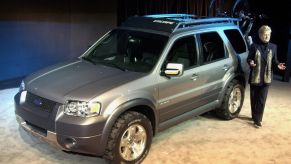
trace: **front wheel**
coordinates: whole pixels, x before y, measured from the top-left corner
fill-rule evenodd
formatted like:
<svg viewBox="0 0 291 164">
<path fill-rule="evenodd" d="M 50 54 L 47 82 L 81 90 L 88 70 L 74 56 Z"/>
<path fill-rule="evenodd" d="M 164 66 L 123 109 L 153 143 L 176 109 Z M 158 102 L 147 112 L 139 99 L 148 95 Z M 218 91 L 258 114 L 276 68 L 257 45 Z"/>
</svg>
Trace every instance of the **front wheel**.
<svg viewBox="0 0 291 164">
<path fill-rule="evenodd" d="M 228 86 L 224 96 L 222 104 L 220 108 L 216 109 L 216 114 L 221 118 L 226 120 L 230 120 L 237 117 L 239 114 L 241 110 L 243 104 L 244 98 L 244 88 L 237 80 L 233 80 Z"/>
<path fill-rule="evenodd" d="M 141 163 L 148 153 L 150 148 L 153 134 L 151 123 L 146 116 L 137 112 L 131 111 L 127 112 L 118 118 L 115 124 L 112 129 L 107 145 L 106 151 L 104 157 L 108 159 L 112 163 Z"/>
</svg>

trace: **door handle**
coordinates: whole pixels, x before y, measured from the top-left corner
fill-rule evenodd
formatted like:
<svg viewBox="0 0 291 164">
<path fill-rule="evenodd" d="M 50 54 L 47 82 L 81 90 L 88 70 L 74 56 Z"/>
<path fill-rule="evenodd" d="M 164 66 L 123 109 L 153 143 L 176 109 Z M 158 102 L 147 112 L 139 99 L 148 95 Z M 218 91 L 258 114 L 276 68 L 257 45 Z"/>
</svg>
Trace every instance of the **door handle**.
<svg viewBox="0 0 291 164">
<path fill-rule="evenodd" d="M 191 77 L 191 80 L 196 81 L 197 80 L 199 76 L 197 74 L 193 74 Z"/>
<path fill-rule="evenodd" d="M 229 65 L 224 65 L 223 68 L 224 71 L 227 71 L 229 69 Z"/>
</svg>

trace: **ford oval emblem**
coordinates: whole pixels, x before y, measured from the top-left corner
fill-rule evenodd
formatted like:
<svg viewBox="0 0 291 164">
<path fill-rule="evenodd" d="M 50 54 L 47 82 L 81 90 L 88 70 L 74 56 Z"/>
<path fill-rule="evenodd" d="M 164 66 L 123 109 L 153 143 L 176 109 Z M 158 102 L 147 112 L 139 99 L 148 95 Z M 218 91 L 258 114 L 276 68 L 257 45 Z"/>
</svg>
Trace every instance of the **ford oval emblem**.
<svg viewBox="0 0 291 164">
<path fill-rule="evenodd" d="M 37 98 L 35 99 L 34 99 L 33 103 L 37 106 L 42 106 L 43 103 L 41 99 Z"/>
</svg>

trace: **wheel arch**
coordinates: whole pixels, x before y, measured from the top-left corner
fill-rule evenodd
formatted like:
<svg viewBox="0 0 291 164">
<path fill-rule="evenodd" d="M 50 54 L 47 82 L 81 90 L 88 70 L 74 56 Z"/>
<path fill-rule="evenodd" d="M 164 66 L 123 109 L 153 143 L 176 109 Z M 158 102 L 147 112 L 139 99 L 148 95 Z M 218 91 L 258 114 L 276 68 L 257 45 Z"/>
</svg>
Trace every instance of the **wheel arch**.
<svg viewBox="0 0 291 164">
<path fill-rule="evenodd" d="M 114 125 L 116 121 L 120 116 L 126 112 L 131 111 L 135 111 L 144 114 L 150 121 L 152 125 L 153 133 L 153 135 L 155 135 L 157 130 L 157 118 L 158 116 L 156 111 L 154 110 L 155 108 L 154 104 L 149 100 L 145 99 L 135 99 L 131 100 L 118 106 L 108 118 L 103 129 L 100 145 L 103 149 L 105 151 L 109 135 L 110 135 L 111 130 Z"/>
<path fill-rule="evenodd" d="M 242 74 L 238 74 L 236 75 L 231 77 L 227 79 L 223 86 L 222 91 L 219 96 L 218 101 L 219 99 L 219 105 L 217 106 L 221 106 L 224 96 L 227 90 L 227 88 L 229 85 L 233 80 L 237 80 L 244 88 L 244 92 L 247 84 L 245 76 Z"/>
</svg>

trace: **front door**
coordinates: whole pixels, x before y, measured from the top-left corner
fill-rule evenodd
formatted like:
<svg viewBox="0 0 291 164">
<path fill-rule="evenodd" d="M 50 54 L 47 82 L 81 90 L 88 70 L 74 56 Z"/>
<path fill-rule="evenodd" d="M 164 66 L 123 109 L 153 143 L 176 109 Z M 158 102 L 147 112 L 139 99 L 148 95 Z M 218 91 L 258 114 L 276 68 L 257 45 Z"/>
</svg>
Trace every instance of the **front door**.
<svg viewBox="0 0 291 164">
<path fill-rule="evenodd" d="M 184 72 L 182 76 L 176 77 L 171 77 L 159 76 L 159 98 L 160 120 L 161 122 L 165 121 L 171 118 L 182 114 L 192 109 L 191 105 L 193 101 L 193 97 L 199 96 L 199 93 L 195 91 L 198 86 L 201 86 L 201 82 L 197 78 L 195 74 L 195 70 L 199 63 L 196 43 L 194 35 L 190 35 L 192 36 L 183 37 L 176 40 L 173 44 L 167 56 L 163 65 L 164 67 L 168 63 L 178 63 L 183 64 L 184 68 Z"/>
</svg>

